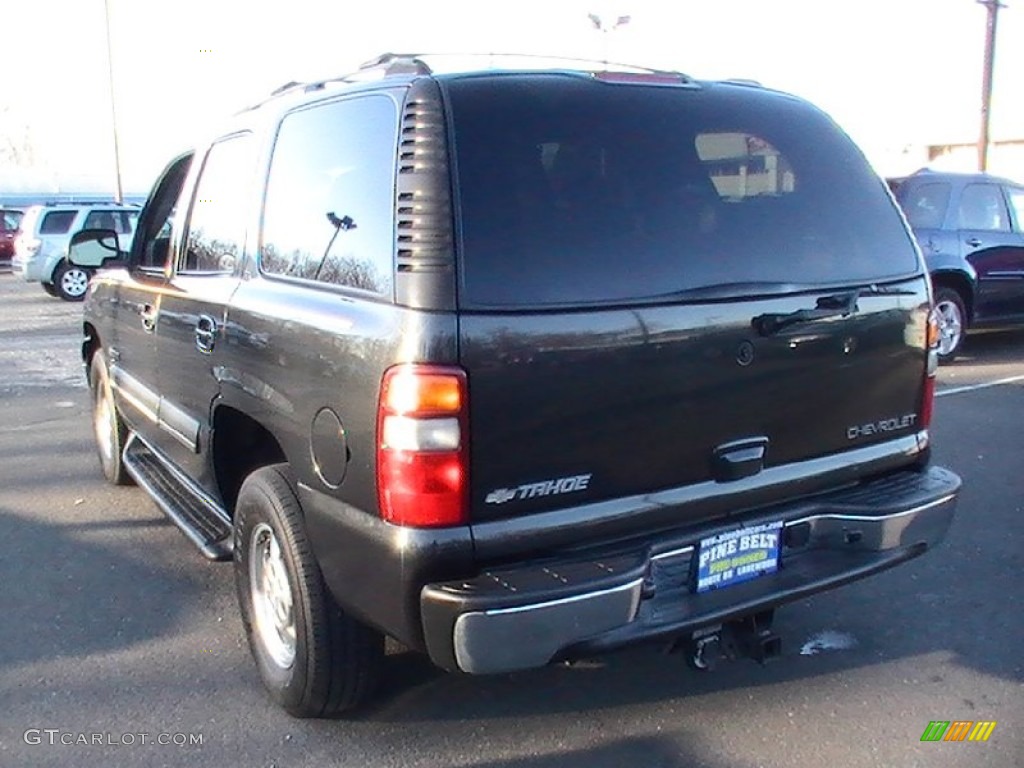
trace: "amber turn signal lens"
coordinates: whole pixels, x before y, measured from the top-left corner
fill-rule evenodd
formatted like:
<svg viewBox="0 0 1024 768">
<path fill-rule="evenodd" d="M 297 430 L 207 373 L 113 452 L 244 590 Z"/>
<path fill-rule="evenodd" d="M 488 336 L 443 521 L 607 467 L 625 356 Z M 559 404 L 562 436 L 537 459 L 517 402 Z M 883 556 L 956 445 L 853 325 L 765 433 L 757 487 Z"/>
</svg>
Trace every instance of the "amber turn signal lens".
<svg viewBox="0 0 1024 768">
<path fill-rule="evenodd" d="M 401 368 L 396 370 L 386 379 L 383 406 L 389 412 L 399 414 L 458 414 L 462 407 L 462 383 L 459 377 L 450 374 L 425 372 L 417 367 L 410 365 L 407 369 Z"/>
<path fill-rule="evenodd" d="M 928 315 L 927 334 L 926 340 L 928 350 L 937 349 L 940 341 L 940 328 L 938 318 L 937 310 L 933 308 Z"/>
</svg>

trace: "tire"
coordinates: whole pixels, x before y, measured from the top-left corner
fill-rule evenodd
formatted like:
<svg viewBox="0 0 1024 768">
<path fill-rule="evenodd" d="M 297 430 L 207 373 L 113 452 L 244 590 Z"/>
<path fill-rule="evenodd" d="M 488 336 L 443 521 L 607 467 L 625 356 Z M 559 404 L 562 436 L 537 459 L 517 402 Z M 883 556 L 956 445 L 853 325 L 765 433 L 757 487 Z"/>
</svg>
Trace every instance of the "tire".
<svg viewBox="0 0 1024 768">
<path fill-rule="evenodd" d="M 43 290 L 49 295 L 53 297 L 57 297 L 58 295 L 56 286 L 52 283 L 48 282 L 44 282 L 40 285 L 42 285 Z"/>
<path fill-rule="evenodd" d="M 65 260 L 58 265 L 53 274 L 53 283 L 57 296 L 66 301 L 76 302 L 84 300 L 87 291 L 89 279 L 91 278 L 91 271 L 85 268 L 72 265 Z"/>
<path fill-rule="evenodd" d="M 246 478 L 238 495 L 234 524 L 234 570 L 240 608 L 249 643 L 261 677 L 272 699 L 295 717 L 328 717 L 355 707 L 372 695 L 383 661 L 383 636 L 342 612 L 326 587 L 306 534 L 301 507 L 287 473 L 287 464 L 259 468 Z"/>
<path fill-rule="evenodd" d="M 98 349 L 92 356 L 89 369 L 89 383 L 92 396 L 92 416 L 94 435 L 101 468 L 106 479 L 113 485 L 129 485 L 133 482 L 126 470 L 123 460 L 123 451 L 128 435 L 128 430 L 117 410 L 102 349 Z"/>
<path fill-rule="evenodd" d="M 940 334 L 938 353 L 939 361 L 944 363 L 952 361 L 962 348 L 967 326 L 967 317 L 964 302 L 959 292 L 951 288 L 945 287 L 938 287 L 934 295 L 934 302 L 937 312 Z"/>
</svg>

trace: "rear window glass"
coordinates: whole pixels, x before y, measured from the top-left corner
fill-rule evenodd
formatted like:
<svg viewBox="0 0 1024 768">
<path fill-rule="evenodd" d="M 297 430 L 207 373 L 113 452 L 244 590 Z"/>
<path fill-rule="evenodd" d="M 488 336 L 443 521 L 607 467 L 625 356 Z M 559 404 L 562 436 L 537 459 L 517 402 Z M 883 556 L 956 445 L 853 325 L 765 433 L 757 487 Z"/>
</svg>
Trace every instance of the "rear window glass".
<svg viewBox="0 0 1024 768">
<path fill-rule="evenodd" d="M 462 303 L 479 306 L 562 305 L 656 300 L 707 288 L 778 291 L 904 276 L 918 271 L 914 248 L 879 179 L 852 145 L 823 114 L 803 103 L 745 89 L 623 87 L 553 76 L 507 76 L 449 81 L 461 216 Z"/>
<path fill-rule="evenodd" d="M 919 229 L 934 229 L 941 228 L 945 217 L 950 197 L 951 189 L 950 184 L 946 182 L 931 182 L 920 184 L 904 185 L 898 192 L 897 197 L 912 228 Z"/>
<path fill-rule="evenodd" d="M 71 227 L 76 215 L 76 211 L 54 211 L 46 214 L 43 219 L 40 226 L 39 234 L 64 234 L 68 232 Z"/>
</svg>

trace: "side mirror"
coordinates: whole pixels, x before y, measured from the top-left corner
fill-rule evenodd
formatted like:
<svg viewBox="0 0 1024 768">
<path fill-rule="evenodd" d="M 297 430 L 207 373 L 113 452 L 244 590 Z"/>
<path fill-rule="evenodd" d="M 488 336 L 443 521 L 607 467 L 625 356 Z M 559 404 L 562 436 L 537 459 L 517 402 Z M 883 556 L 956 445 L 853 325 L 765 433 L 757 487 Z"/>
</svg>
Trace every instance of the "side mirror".
<svg viewBox="0 0 1024 768">
<path fill-rule="evenodd" d="M 109 266 L 114 266 L 125 263 L 128 255 L 120 250 L 117 233 L 112 230 L 102 229 L 84 229 L 72 235 L 68 256 L 68 260 L 72 265 L 94 269 Z"/>
</svg>

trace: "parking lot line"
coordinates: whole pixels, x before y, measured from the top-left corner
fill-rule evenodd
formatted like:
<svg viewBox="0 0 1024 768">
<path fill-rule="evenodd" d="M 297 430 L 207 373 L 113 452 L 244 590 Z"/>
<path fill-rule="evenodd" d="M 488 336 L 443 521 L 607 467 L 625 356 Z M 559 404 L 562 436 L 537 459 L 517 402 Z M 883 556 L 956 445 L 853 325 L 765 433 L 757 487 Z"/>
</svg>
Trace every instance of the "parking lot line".
<svg viewBox="0 0 1024 768">
<path fill-rule="evenodd" d="M 1019 375 L 992 381 L 940 390 L 936 392 L 936 397 L 951 395 L 978 390 L 1020 382 L 1024 382 L 1024 375 Z"/>
</svg>

